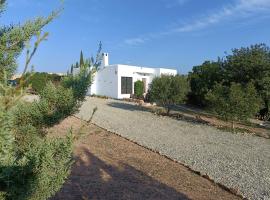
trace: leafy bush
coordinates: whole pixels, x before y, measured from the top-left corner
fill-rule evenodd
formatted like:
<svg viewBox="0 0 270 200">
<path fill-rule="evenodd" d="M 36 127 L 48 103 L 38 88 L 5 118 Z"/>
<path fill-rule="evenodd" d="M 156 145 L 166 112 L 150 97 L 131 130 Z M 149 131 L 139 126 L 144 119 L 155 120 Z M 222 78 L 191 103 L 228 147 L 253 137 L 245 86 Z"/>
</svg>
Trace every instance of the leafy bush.
<svg viewBox="0 0 270 200">
<path fill-rule="evenodd" d="M 3 199 L 29 199 L 34 200 L 43 199 L 47 199 L 57 192 L 61 187 L 68 176 L 72 162 L 72 138 L 71 135 L 65 139 L 55 139 L 33 140 L 31 144 L 31 148 L 29 148 L 25 151 L 19 153 L 23 153 L 19 159 L 14 159 L 6 165 L 1 164 L 0 171 L 0 182 L 2 187 L 4 187 Z"/>
<path fill-rule="evenodd" d="M 6 104 L 2 104 L 0 118 L 0 148 L 1 146 L 0 156 L 2 160 L 0 167 L 0 187 L 6 192 L 1 194 L 4 199 L 46 199 L 50 197 L 58 191 L 64 182 L 68 175 L 72 159 L 72 137 L 71 135 L 64 139 L 50 139 L 46 137 L 46 133 L 44 128 L 49 127 L 59 122 L 66 117 L 74 113 L 80 104 L 80 99 L 83 99 L 82 93 L 75 98 L 73 88 L 66 88 L 61 85 L 57 86 L 49 82 L 40 95 L 40 100 L 32 103 L 15 103 L 10 109 L 6 109 Z M 89 87 L 90 80 L 83 82 L 77 78 L 82 76 L 78 74 L 71 80 L 78 80 L 73 85 L 82 92 L 84 88 Z M 4 95 L 0 98 L 7 99 Z M 9 87 L 9 89 L 15 90 L 15 88 Z M 75 84 L 79 82 L 80 87 Z"/>
<path fill-rule="evenodd" d="M 161 105 L 167 109 L 167 113 L 169 113 L 171 109 L 171 105 L 182 103 L 186 100 L 186 96 L 189 90 L 189 84 L 186 77 L 178 75 L 176 76 L 162 75 L 161 77 L 157 77 L 153 79 L 152 83 L 150 86 L 149 93 L 149 97 L 151 102 L 155 102 Z"/>
<path fill-rule="evenodd" d="M 44 72 L 40 73 L 41 72 L 37 72 L 33 74 L 28 73 L 23 77 L 22 78 L 28 81 L 24 82 L 24 86 L 27 87 L 30 85 L 33 90 L 39 94 L 45 87 L 47 84 L 47 83 L 51 82 L 55 84 L 55 85 L 59 85 L 59 84 L 61 80 L 61 76 L 60 76 L 56 74 L 49 74 Z"/>
<path fill-rule="evenodd" d="M 216 82 L 218 82 L 222 81 L 221 64 L 220 62 L 213 62 L 207 61 L 202 64 L 203 65 L 193 67 L 192 72 L 190 72 L 188 77 L 190 84 L 191 91 L 188 96 L 188 99 L 189 103 L 196 104 L 196 105 L 205 106 L 207 103 L 205 97 L 208 91 L 212 89 Z"/>
<path fill-rule="evenodd" d="M 57 14 L 53 13 L 47 18 L 38 18 L 19 26 L 2 27 L 0 49 L 0 60 L 1 64 L 0 73 L 0 199 L 36 200 L 43 200 L 48 199 L 54 195 L 62 186 L 69 174 L 72 161 L 72 149 L 73 137 L 71 132 L 66 138 L 60 139 L 47 137 L 45 128 L 49 127 L 75 112 L 84 96 L 91 82 L 91 78 L 92 70 L 88 69 L 73 77 L 69 77 L 68 84 L 62 84 L 57 86 L 49 82 L 47 85 L 44 81 L 45 88 L 40 89 L 40 100 L 32 103 L 26 103 L 21 101 L 21 97 L 25 95 L 25 91 L 22 90 L 23 86 L 23 81 L 28 79 L 23 79 L 21 84 L 16 87 L 9 86 L 8 79 L 16 69 L 16 60 L 24 48 L 24 44 L 28 43 L 32 36 L 37 36 L 37 40 L 34 44 L 34 49 L 31 54 L 27 48 L 27 63 L 24 72 L 26 72 L 31 59 L 36 50 L 39 43 L 47 37 L 47 32 L 41 37 L 41 29 L 53 19 Z M 5 1 L 0 1 L 0 11 L 2 13 Z M 95 62 L 97 67 L 99 62 Z"/>
<path fill-rule="evenodd" d="M 136 98 L 142 98 L 143 97 L 144 89 L 144 83 L 141 81 L 139 80 L 135 82 L 134 85 L 134 94 Z"/>
<path fill-rule="evenodd" d="M 232 53 L 226 55 L 226 57 L 215 62 L 210 62 L 208 61 L 199 66 L 195 66 L 189 76 L 191 87 L 191 92 L 189 96 L 190 102 L 199 105 L 204 105 L 209 106 L 205 100 L 206 94 L 211 90 L 216 83 L 221 84 L 228 87 L 233 83 L 238 83 L 244 86 L 250 83 L 253 83 L 258 94 L 262 100 L 261 103 L 261 107 L 269 113 L 270 109 L 270 49 L 267 45 L 263 44 L 256 44 L 248 47 L 244 47 L 237 49 L 232 49 Z"/>
<path fill-rule="evenodd" d="M 18 126 L 25 126 L 30 125 L 36 128 L 36 129 L 40 129 L 51 126 L 57 123 L 62 119 L 72 114 L 76 111 L 78 107 L 77 100 L 73 98 L 73 93 L 72 89 L 67 89 L 61 86 L 56 86 L 49 82 L 41 93 L 39 101 L 36 101 L 30 104 L 28 103 L 23 103 L 18 106 L 15 115 L 14 123 Z"/>
<path fill-rule="evenodd" d="M 74 98 L 78 100 L 78 101 L 82 101 L 84 100 L 89 88 L 89 85 L 91 85 L 94 73 L 96 72 L 92 70 L 91 71 L 87 62 L 85 61 L 86 62 L 83 67 L 81 65 L 80 72 L 75 76 L 72 74 L 66 77 L 62 80 L 61 85 L 65 88 L 71 88 L 73 93 Z"/>
<path fill-rule="evenodd" d="M 47 109 L 45 113 L 43 110 L 44 122 L 44 124 L 51 126 L 58 122 L 62 119 L 72 114 L 77 110 L 79 106 L 78 102 L 79 102 L 73 95 L 73 90 L 70 88 L 65 88 L 62 86 L 56 86 L 51 83 L 49 83 L 41 93 L 40 96 L 40 103 L 43 104 L 47 105 L 48 111 Z"/>
<path fill-rule="evenodd" d="M 213 90 L 212 90 L 206 95 L 206 99 L 208 100 L 210 105 L 212 109 L 224 119 L 234 121 L 242 120 L 246 120 L 250 117 L 253 117 L 259 109 L 260 105 L 260 99 L 257 94 L 256 90 L 252 83 L 250 83 L 245 87 L 241 86 L 240 84 L 232 83 L 231 87 L 227 87 L 220 84 L 215 85 Z"/>
</svg>

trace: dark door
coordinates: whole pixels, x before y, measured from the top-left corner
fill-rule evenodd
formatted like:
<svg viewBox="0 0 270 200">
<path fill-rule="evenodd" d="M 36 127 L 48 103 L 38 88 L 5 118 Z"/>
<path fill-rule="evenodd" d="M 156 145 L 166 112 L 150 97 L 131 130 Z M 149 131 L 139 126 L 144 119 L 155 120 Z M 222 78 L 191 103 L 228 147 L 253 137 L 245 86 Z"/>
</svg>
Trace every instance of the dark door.
<svg viewBox="0 0 270 200">
<path fill-rule="evenodd" d="M 121 94 L 132 94 L 132 77 L 121 77 Z"/>
</svg>

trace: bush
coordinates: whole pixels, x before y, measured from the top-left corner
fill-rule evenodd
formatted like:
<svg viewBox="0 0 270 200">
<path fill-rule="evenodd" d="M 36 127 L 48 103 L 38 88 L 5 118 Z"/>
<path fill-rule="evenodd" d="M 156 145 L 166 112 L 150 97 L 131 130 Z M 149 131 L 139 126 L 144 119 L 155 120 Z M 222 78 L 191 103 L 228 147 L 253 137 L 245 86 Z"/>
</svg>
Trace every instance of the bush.
<svg viewBox="0 0 270 200">
<path fill-rule="evenodd" d="M 213 62 L 207 61 L 202 64 L 203 65 L 193 67 L 192 72 L 189 73 L 188 77 L 190 84 L 191 91 L 188 95 L 188 101 L 189 103 L 201 106 L 206 106 L 207 104 L 205 97 L 208 91 L 212 89 L 216 82 L 218 82 L 222 81 L 222 77 L 221 64 L 220 62 Z"/>
<path fill-rule="evenodd" d="M 74 75 L 70 75 L 66 77 L 62 80 L 61 85 L 65 88 L 71 88 L 73 93 L 74 98 L 78 100 L 78 101 L 82 101 L 84 100 L 89 88 L 89 85 L 91 85 L 93 79 L 94 71 L 90 71 L 88 67 L 87 66 L 88 66 L 87 62 L 84 64 L 85 66 L 80 68 L 80 72 L 75 76 Z"/>
<path fill-rule="evenodd" d="M 12 156 L 5 162 L 0 164 L 0 187 L 4 188 L 5 194 L 3 194 L 5 199 L 47 199 L 57 192 L 60 188 L 69 174 L 72 158 L 72 137 L 70 136 L 65 139 L 50 139 L 44 136 L 44 128 L 51 126 L 72 113 L 73 108 L 75 105 L 71 90 L 60 87 L 57 87 L 50 83 L 46 87 L 42 93 L 40 100 L 33 103 L 21 103 L 15 106 L 12 110 L 8 112 L 11 117 L 8 121 L 12 122 L 12 129 L 7 129 L 1 133 L 14 138 L 8 144 L 12 141 L 11 146 L 7 155 Z"/>
<path fill-rule="evenodd" d="M 139 80 L 135 82 L 134 85 L 134 94 L 136 98 L 142 98 L 144 93 L 144 83 L 141 81 Z"/>
<path fill-rule="evenodd" d="M 220 84 L 215 85 L 213 90 L 212 90 L 206 95 L 206 99 L 207 99 L 213 111 L 220 115 L 223 119 L 232 121 L 232 128 L 234 128 L 233 121 L 246 120 L 251 117 L 255 116 L 260 107 L 261 100 L 258 96 L 255 88 L 253 84 L 249 83 L 246 87 L 241 86 L 240 84 L 232 83 L 230 87 L 224 86 Z"/>
<path fill-rule="evenodd" d="M 270 48 L 265 44 L 256 44 L 248 47 L 244 47 L 237 49 L 232 49 L 232 52 L 228 54 L 224 57 L 214 62 L 206 61 L 202 65 L 194 67 L 191 73 L 189 73 L 189 78 L 191 86 L 191 93 L 189 96 L 190 103 L 194 103 L 198 105 L 208 106 L 207 102 L 205 98 L 206 94 L 211 90 L 216 83 L 222 84 L 229 87 L 233 83 L 238 83 L 244 86 L 251 82 L 253 82 L 257 92 L 260 97 L 263 101 L 261 107 L 267 111 L 266 116 L 269 115 L 270 109 Z M 266 120 L 269 117 L 265 117 Z"/>
<path fill-rule="evenodd" d="M 69 174 L 72 162 L 72 149 L 73 137 L 71 133 L 64 139 L 54 138 L 50 138 L 46 136 L 45 128 L 59 122 L 65 117 L 74 113 L 80 104 L 80 100 L 84 99 L 86 89 L 91 83 L 90 69 L 81 72 L 79 76 L 75 76 L 71 78 L 70 85 L 64 85 L 56 86 L 51 83 L 46 84 L 49 80 L 45 78 L 45 74 L 36 74 L 30 77 L 32 84 L 40 94 L 40 101 L 36 101 L 32 103 L 22 103 L 21 98 L 26 93 L 21 89 L 29 83 L 22 83 L 29 80 L 23 78 L 18 87 L 13 87 L 8 84 L 8 79 L 16 70 L 16 60 L 23 50 L 26 44 L 30 42 L 33 36 L 38 40 L 34 42 L 33 52 L 27 49 L 26 64 L 23 75 L 27 70 L 32 57 L 35 53 L 40 42 L 47 38 L 48 33 L 41 34 L 44 26 L 54 19 L 59 12 L 54 12 L 47 18 L 40 17 L 32 21 L 28 21 L 24 24 L 1 27 L 0 42 L 0 58 L 1 62 L 0 73 L 0 199 L 37 200 L 43 200 L 48 199 L 54 195 L 62 186 Z M 0 14 L 4 10 L 5 0 L 0 1 Z M 101 62 L 95 62 L 95 68 Z M 58 77 L 52 76 L 54 82 Z M 41 79 L 36 77 L 41 75 Z"/>
<path fill-rule="evenodd" d="M 29 87 L 27 86 L 31 85 L 31 87 L 35 92 L 39 94 L 45 87 L 47 84 L 47 83 L 51 82 L 57 85 L 59 84 L 61 80 L 61 76 L 60 76 L 56 74 L 50 74 L 43 72 L 37 72 L 33 74 L 28 73 L 23 77 L 22 78 L 27 81 L 24 83 L 24 87 Z"/>
<path fill-rule="evenodd" d="M 43 110 L 44 121 L 43 123 L 49 126 L 53 125 L 58 122 L 62 119 L 72 114 L 77 110 L 79 106 L 79 102 L 73 95 L 73 90 L 70 88 L 65 88 L 62 86 L 56 86 L 54 85 L 50 82 L 41 93 L 40 96 L 40 103 L 43 104 L 47 105 L 48 110 Z"/>
<path fill-rule="evenodd" d="M 82 72 L 72 77 L 67 78 L 73 87 L 62 84 L 57 86 L 49 82 L 40 93 L 40 100 L 32 103 L 18 103 L 18 93 L 15 88 L 7 85 L 2 85 L 4 90 L 0 92 L 0 158 L 1 162 L 0 169 L 0 195 L 1 199 L 27 199 L 40 200 L 47 199 L 56 193 L 61 187 L 69 174 L 72 161 L 72 136 L 70 135 L 63 139 L 46 138 L 45 128 L 50 127 L 76 111 L 85 95 L 91 81 L 91 75 L 81 68 Z"/>
<path fill-rule="evenodd" d="M 68 176 L 72 162 L 72 138 L 70 134 L 66 139 L 57 139 L 33 140 L 32 143 L 31 148 L 24 152 L 19 159 L 14 160 L 7 165 L 1 165 L 0 170 L 0 180 L 1 186 L 5 188 L 3 195 L 3 199 L 27 199 L 31 200 L 48 199 L 59 190 Z"/>
<path fill-rule="evenodd" d="M 172 105 L 182 103 L 186 100 L 186 96 L 189 90 L 189 85 L 186 77 L 178 75 L 176 76 L 162 75 L 161 77 L 157 77 L 153 79 L 151 86 L 150 84 L 149 94 L 149 98 L 151 102 L 155 102 L 160 105 L 166 108 L 167 110 L 168 115 L 169 113 Z"/>
<path fill-rule="evenodd" d="M 40 100 L 32 103 L 23 103 L 18 106 L 15 112 L 15 116 L 14 121 L 17 126 L 24 126 L 31 125 L 38 129 L 49 127 L 57 123 L 62 119 L 72 114 L 77 110 L 78 106 L 76 103 L 76 99 L 74 99 L 73 94 L 73 90 L 64 88 L 61 86 L 56 86 L 51 83 L 48 83 L 40 95 Z"/>
</svg>

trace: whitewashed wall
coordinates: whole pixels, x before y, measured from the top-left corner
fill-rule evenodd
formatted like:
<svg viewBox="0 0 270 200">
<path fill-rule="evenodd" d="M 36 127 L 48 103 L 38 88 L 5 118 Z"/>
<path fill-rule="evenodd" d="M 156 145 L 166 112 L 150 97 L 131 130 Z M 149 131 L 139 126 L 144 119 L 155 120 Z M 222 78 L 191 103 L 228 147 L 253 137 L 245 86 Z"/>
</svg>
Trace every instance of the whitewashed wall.
<svg viewBox="0 0 270 200">
<path fill-rule="evenodd" d="M 164 75 L 175 75 L 173 76 L 177 75 L 177 70 L 172 69 L 158 68 L 158 74 L 159 76 L 163 74 Z"/>
<path fill-rule="evenodd" d="M 114 98 L 118 98 L 118 90 L 117 92 L 118 86 L 117 88 L 118 83 L 117 74 L 116 70 L 117 66 L 108 66 L 101 69 L 99 70 L 94 77 L 94 81 L 91 87 L 91 95 L 95 94 L 98 95 L 103 95 L 108 96 Z"/>
<path fill-rule="evenodd" d="M 126 98 L 130 98 L 130 94 L 121 94 L 121 77 L 130 77 L 134 78 L 131 80 L 133 81 L 132 86 L 132 93 L 134 93 L 134 83 L 138 80 L 142 80 L 142 78 L 146 78 L 147 85 L 148 84 L 152 81 L 152 77 L 156 70 L 153 68 L 149 68 L 132 66 L 122 65 L 118 65 L 118 98 L 121 99 Z"/>
<path fill-rule="evenodd" d="M 147 90 L 149 85 L 152 81 L 154 77 L 164 74 L 176 75 L 177 71 L 176 70 L 160 68 L 150 68 L 133 66 L 123 65 L 109 65 L 111 66 L 106 66 L 99 70 L 95 75 L 93 83 L 89 92 L 92 96 L 94 94 L 99 95 L 103 95 L 118 99 L 130 98 L 130 94 L 121 94 L 121 77 L 132 77 L 132 93 L 134 93 L 134 83 L 138 80 L 146 79 Z"/>
</svg>

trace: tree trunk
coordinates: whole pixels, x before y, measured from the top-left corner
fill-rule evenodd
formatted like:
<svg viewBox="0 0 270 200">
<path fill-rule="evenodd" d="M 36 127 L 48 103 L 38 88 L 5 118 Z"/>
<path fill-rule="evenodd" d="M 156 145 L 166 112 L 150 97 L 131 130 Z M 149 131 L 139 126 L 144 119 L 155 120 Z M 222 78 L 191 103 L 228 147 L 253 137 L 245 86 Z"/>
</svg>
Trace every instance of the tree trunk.
<svg viewBox="0 0 270 200">
<path fill-rule="evenodd" d="M 167 109 L 167 116 L 168 116 L 171 110 L 170 106 L 168 106 Z"/>
<path fill-rule="evenodd" d="M 233 120 L 231 123 L 232 127 L 231 125 L 232 128 L 232 131 L 235 132 L 235 125 Z"/>
</svg>

